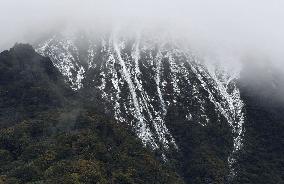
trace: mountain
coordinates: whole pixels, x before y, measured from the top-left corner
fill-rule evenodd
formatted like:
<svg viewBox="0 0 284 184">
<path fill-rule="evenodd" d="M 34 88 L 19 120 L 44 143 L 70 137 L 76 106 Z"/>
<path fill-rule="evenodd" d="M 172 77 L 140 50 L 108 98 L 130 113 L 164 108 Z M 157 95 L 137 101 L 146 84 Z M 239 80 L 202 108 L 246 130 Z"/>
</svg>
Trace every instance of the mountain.
<svg viewBox="0 0 284 184">
<path fill-rule="evenodd" d="M 61 74 L 52 64 L 51 60 L 36 53 L 30 45 L 18 44 L 8 51 L 0 52 L 1 88 L 0 155 L 0 183 L 10 184 L 23 183 L 119 183 L 183 183 L 180 176 L 149 149 L 144 146 L 127 125 L 119 125 L 100 111 L 99 106 L 85 105 L 81 100 L 79 95 L 75 94 L 69 86 L 65 83 Z"/>
<path fill-rule="evenodd" d="M 189 51 L 174 42 L 163 40 L 171 40 L 158 36 L 150 37 L 146 34 L 134 35 L 126 35 L 117 33 L 105 34 L 93 37 L 86 33 L 69 31 L 53 35 L 36 45 L 36 51 L 42 55 L 50 58 L 54 64 L 64 76 L 66 81 L 73 90 L 84 95 L 88 102 L 93 104 L 100 103 L 104 104 L 105 111 L 120 123 L 126 123 L 132 126 L 134 131 L 142 141 L 144 145 L 150 146 L 153 150 L 161 150 L 161 157 L 165 160 L 177 159 L 179 166 L 188 183 L 206 183 L 214 181 L 225 182 L 226 176 L 234 174 L 231 166 L 234 161 L 234 155 L 241 146 L 243 118 L 243 104 L 236 83 L 236 77 L 227 73 L 221 68 L 208 67 L 201 62 Z M 204 166 L 199 166 L 203 162 Z"/>
<path fill-rule="evenodd" d="M 241 73 L 237 70 L 232 71 L 223 66 L 204 62 L 180 41 L 163 34 L 154 35 L 149 33 L 127 34 L 121 32 L 99 33 L 69 30 L 48 35 L 34 43 L 35 52 L 29 45 L 17 45 L 9 51 L 2 52 L 0 57 L 1 83 L 1 120 L 1 170 L 2 180 L 23 183 L 29 182 L 88 183 L 190 183 L 199 184 L 246 183 L 283 183 L 283 177 L 283 105 L 280 92 L 281 80 L 267 77 L 265 83 L 259 82 L 258 77 L 251 79 L 249 74 L 253 66 L 245 66 Z M 259 69 L 260 76 L 270 76 L 265 67 Z M 39 150 L 38 155 L 32 150 Z"/>
</svg>

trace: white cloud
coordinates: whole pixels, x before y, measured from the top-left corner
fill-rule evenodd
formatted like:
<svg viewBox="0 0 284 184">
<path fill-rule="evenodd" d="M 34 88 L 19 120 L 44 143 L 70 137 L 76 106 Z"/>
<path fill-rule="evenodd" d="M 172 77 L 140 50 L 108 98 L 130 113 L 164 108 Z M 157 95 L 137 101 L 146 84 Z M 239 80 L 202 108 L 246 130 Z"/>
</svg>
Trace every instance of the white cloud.
<svg viewBox="0 0 284 184">
<path fill-rule="evenodd" d="M 235 54 L 239 56 L 248 52 L 254 52 L 265 54 L 278 64 L 284 60 L 282 59 L 284 44 L 284 26 L 283 22 L 284 14 L 284 0 L 173 0 L 0 0 L 1 9 L 0 14 L 0 23 L 1 27 L 0 32 L 0 46 L 1 50 L 11 46 L 18 41 L 28 41 L 32 38 L 34 33 L 46 31 L 61 24 L 66 21 L 79 24 L 82 26 L 93 26 L 100 23 L 108 24 L 125 23 L 133 22 L 146 25 L 164 25 L 163 28 L 175 30 L 173 32 L 188 38 L 192 46 L 205 54 L 219 55 L 226 54 Z"/>
</svg>

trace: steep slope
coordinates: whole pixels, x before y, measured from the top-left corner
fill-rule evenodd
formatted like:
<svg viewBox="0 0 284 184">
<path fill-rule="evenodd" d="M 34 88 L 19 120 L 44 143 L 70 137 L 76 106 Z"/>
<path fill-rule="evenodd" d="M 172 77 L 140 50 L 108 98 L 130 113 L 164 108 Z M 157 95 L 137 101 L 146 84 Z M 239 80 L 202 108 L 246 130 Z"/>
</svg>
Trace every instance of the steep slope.
<svg viewBox="0 0 284 184">
<path fill-rule="evenodd" d="M 25 183 L 29 182 L 50 183 L 196 183 L 204 184 L 241 183 L 269 184 L 283 183 L 283 124 L 284 120 L 283 75 L 275 69 L 259 64 L 246 65 L 239 78 L 239 74 L 217 65 L 205 64 L 179 43 L 164 36 L 142 34 L 126 36 L 118 32 L 95 36 L 81 32 L 69 32 L 68 34 L 58 33 L 40 41 L 35 52 L 30 45 L 17 44 L 11 50 L 0 53 L 0 183 Z M 252 76 L 251 71 L 257 71 Z M 39 53 L 50 58 L 40 56 Z"/>
<path fill-rule="evenodd" d="M 12 184 L 23 183 L 122 183 L 183 183 L 179 175 L 175 172 L 149 149 L 145 148 L 138 138 L 130 130 L 126 123 L 119 125 L 99 112 L 99 104 L 92 105 L 88 104 L 84 105 L 84 101 L 64 82 L 61 74 L 48 58 L 39 55 L 28 45 L 18 44 L 8 51 L 0 53 L 1 104 L 0 125 L 0 183 L 8 183 Z"/>
<path fill-rule="evenodd" d="M 55 69 L 50 59 L 43 57 L 36 53 L 32 47 L 28 45 L 17 44 L 8 51 L 2 52 L 0 56 L 0 99 L 0 104 L 1 114 L 0 116 L 1 126 L 5 126 L 6 123 L 9 124 L 13 122 L 19 121 L 25 118 L 36 116 L 36 113 L 50 108 L 57 108 L 68 102 L 66 98 L 73 93 L 64 82 L 63 78 L 56 68 Z"/>
<path fill-rule="evenodd" d="M 145 145 L 149 145 L 155 150 L 161 150 L 162 156 L 165 160 L 173 157 L 178 160 L 182 171 L 188 182 L 199 183 L 225 182 L 227 176 L 236 174 L 231 166 L 234 161 L 234 154 L 240 149 L 243 131 L 243 103 L 240 97 L 239 91 L 235 84 L 236 76 L 232 76 L 223 69 L 216 67 L 210 69 L 196 58 L 190 51 L 185 49 L 178 44 L 163 36 L 150 36 L 144 33 L 132 36 L 126 36 L 118 32 L 95 36 L 84 33 L 69 32 L 56 34 L 38 44 L 36 49 L 38 53 L 50 57 L 54 65 L 58 68 L 72 88 L 82 94 L 92 103 L 103 103 L 105 110 L 119 122 L 128 122 Z M 171 153 L 179 152 L 179 157 Z"/>
<path fill-rule="evenodd" d="M 234 183 L 239 184 L 243 183 L 264 184 L 277 184 L 284 183 L 284 120 L 284 100 L 283 91 L 284 77 L 282 72 L 261 60 L 255 60 L 255 58 L 251 58 L 250 63 L 247 64 L 242 73 L 242 79 L 239 84 L 242 98 L 245 104 L 245 108 L 246 115 L 245 120 L 246 122 L 244 127 L 246 131 L 246 135 L 244 138 L 244 144 L 243 148 L 239 154 L 239 158 L 237 164 L 239 171 Z M 251 71 L 255 71 L 252 76 Z"/>
</svg>

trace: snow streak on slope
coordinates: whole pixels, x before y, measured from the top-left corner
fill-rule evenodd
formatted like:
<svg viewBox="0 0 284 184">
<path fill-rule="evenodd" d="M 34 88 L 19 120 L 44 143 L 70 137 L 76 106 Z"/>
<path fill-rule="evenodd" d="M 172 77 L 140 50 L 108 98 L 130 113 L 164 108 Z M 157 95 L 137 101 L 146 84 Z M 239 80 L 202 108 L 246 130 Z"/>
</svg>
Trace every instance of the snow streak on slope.
<svg viewBox="0 0 284 184">
<path fill-rule="evenodd" d="M 72 89 L 77 90 L 81 88 L 82 86 L 81 79 L 82 81 L 85 71 L 85 70 L 80 63 L 78 56 L 78 52 L 77 48 L 74 43 L 74 38 L 68 35 L 69 36 L 63 36 L 59 38 L 57 37 L 59 36 L 54 36 L 35 50 L 41 55 L 50 57 L 54 64 L 65 77 L 66 75 L 66 81 L 71 84 L 70 85 Z"/>
<path fill-rule="evenodd" d="M 232 129 L 233 139 L 233 150 L 231 154 L 228 159 L 229 166 L 231 167 L 230 173 L 230 177 L 232 177 L 236 174 L 232 166 L 236 160 L 235 159 L 235 154 L 241 149 L 242 145 L 242 140 L 244 132 L 243 126 L 244 122 L 243 103 L 240 96 L 240 92 L 236 85 L 236 81 L 239 77 L 239 71 L 236 70 L 233 72 L 227 68 L 219 65 L 213 65 L 210 63 L 205 63 L 206 69 L 204 69 L 204 66 L 197 64 L 194 70 L 193 70 L 196 74 L 200 81 L 203 88 L 207 90 L 209 95 L 209 99 L 215 104 L 215 106 L 219 111 L 226 119 Z"/>
<path fill-rule="evenodd" d="M 224 111 L 222 111 L 228 122 L 232 128 L 232 132 L 234 140 L 234 145 L 233 150 L 231 154 L 228 159 L 229 165 L 231 168 L 230 172 L 230 177 L 234 177 L 236 175 L 236 171 L 234 170 L 233 165 L 236 161 L 235 158 L 235 154 L 241 149 L 242 145 L 242 141 L 244 134 L 244 126 L 243 128 L 244 120 L 244 115 L 243 110 L 244 104 L 240 96 L 240 92 L 236 85 L 235 80 L 239 78 L 240 71 L 236 70 L 233 73 L 232 70 L 225 67 L 218 66 L 209 66 L 209 71 L 212 77 L 217 83 L 218 88 L 220 92 L 221 96 L 223 96 L 226 102 L 225 106 Z"/>
<path fill-rule="evenodd" d="M 176 108 L 181 109 L 180 116 L 190 123 L 196 123 L 206 127 L 209 123 L 216 123 L 214 119 L 207 113 L 212 111 L 211 107 L 208 103 L 213 104 L 216 116 L 224 117 L 230 126 L 232 130 L 234 146 L 229 162 L 233 162 L 233 155 L 240 149 L 242 144 L 243 124 L 243 103 L 240 98 L 240 94 L 235 82 L 237 75 L 232 75 L 227 71 L 217 66 L 212 67 L 202 63 L 189 51 L 179 47 L 174 43 L 163 38 L 150 38 L 142 34 L 134 37 L 123 36 L 115 33 L 110 36 L 102 36 L 97 39 L 91 39 L 87 36 L 83 42 L 81 37 L 60 35 L 57 35 L 39 45 L 36 51 L 45 56 L 49 56 L 55 65 L 63 74 L 74 90 L 78 90 L 82 88 L 93 88 L 99 91 L 100 97 L 106 105 L 106 109 L 112 112 L 114 118 L 120 122 L 128 122 L 133 128 L 144 144 L 150 145 L 154 149 L 167 149 L 172 146 L 178 148 L 174 138 L 167 126 L 166 120 L 170 115 L 170 109 Z"/>
<path fill-rule="evenodd" d="M 136 92 L 136 88 L 132 80 L 132 77 L 128 70 L 124 61 L 122 58 L 121 53 L 121 47 L 123 47 L 123 42 L 118 45 L 117 40 L 114 40 L 113 43 L 114 49 L 116 53 L 118 61 L 122 68 L 122 74 L 124 79 L 128 85 L 130 93 L 132 98 L 132 102 L 134 107 L 134 115 L 135 117 L 138 121 L 136 125 L 137 129 L 138 137 L 140 137 L 145 144 L 148 142 L 150 142 L 153 147 L 156 148 L 157 148 L 157 146 L 154 140 L 151 132 L 149 128 L 145 122 L 143 121 L 145 121 L 141 111 L 139 102 L 137 96 Z M 136 72 L 138 71 L 137 69 Z"/>
</svg>

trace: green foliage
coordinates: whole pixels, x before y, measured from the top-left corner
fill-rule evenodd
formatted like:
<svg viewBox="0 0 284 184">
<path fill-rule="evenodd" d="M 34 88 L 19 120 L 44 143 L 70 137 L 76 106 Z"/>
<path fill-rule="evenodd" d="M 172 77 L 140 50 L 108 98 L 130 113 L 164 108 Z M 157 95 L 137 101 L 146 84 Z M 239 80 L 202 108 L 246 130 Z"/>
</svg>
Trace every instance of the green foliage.
<svg viewBox="0 0 284 184">
<path fill-rule="evenodd" d="M 54 124 L 54 117 L 46 112 L 40 115 L 41 120 L 25 120 L 18 124 L 0 130 L 0 162 L 5 164 L 0 165 L 2 180 L 9 181 L 16 181 L 20 183 L 97 183 L 105 184 L 110 183 L 121 183 L 125 184 L 138 183 L 182 183 L 181 179 L 176 173 L 169 169 L 162 163 L 156 159 L 154 153 L 144 148 L 140 141 L 131 133 L 129 127 L 117 124 L 95 113 L 82 110 L 79 115 L 73 127 L 65 130 L 57 129 L 57 125 L 60 124 L 60 114 L 65 112 L 59 111 L 56 113 L 58 117 L 56 124 Z M 51 128 L 54 129 L 53 133 L 49 133 Z"/>
</svg>

